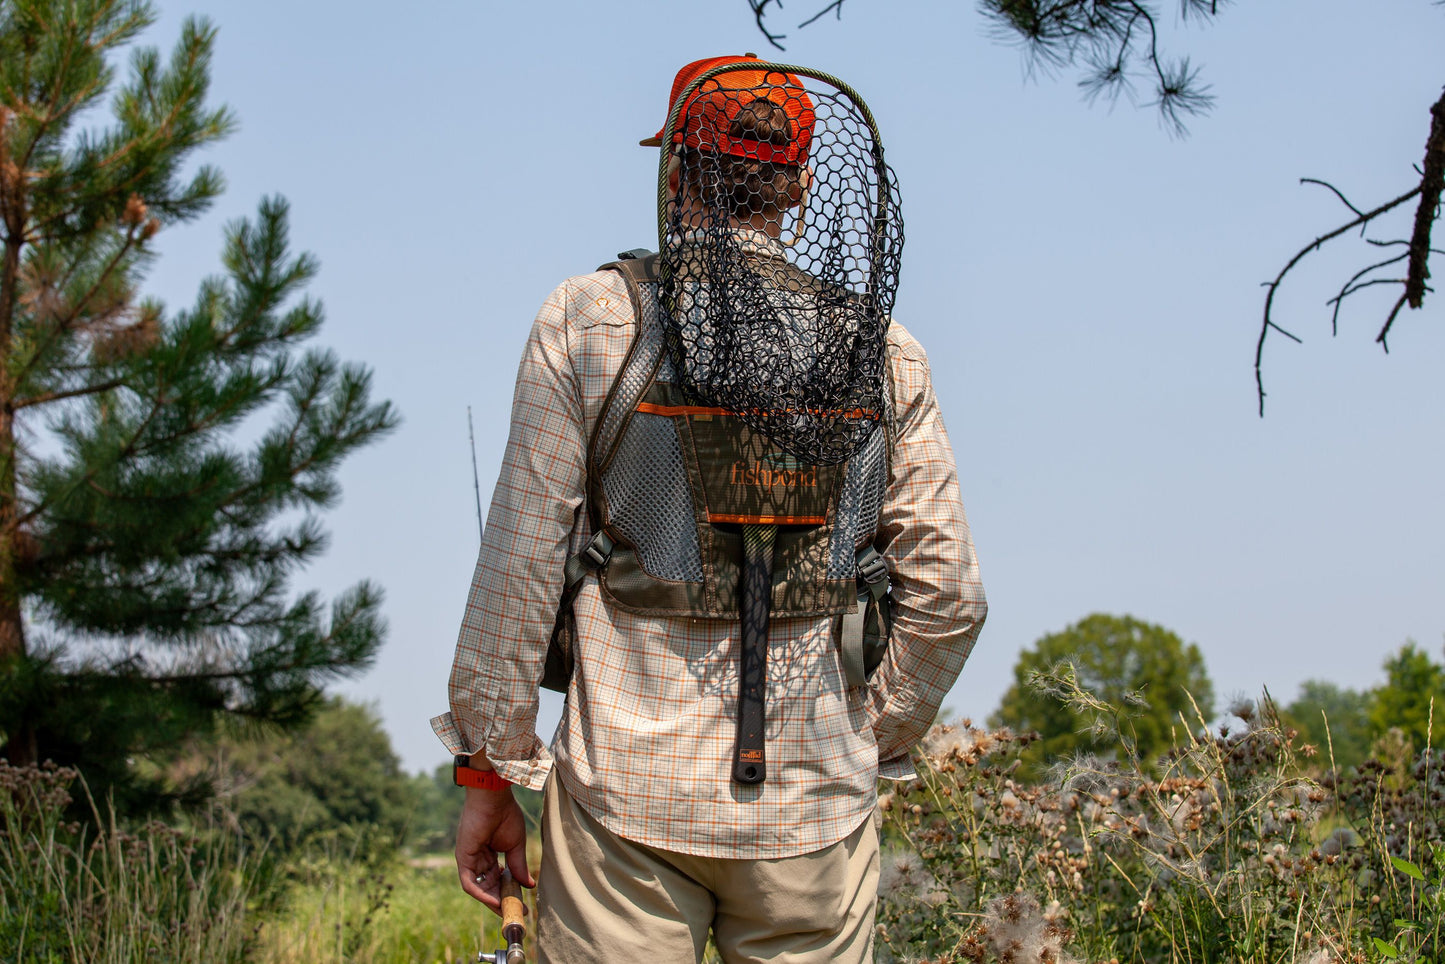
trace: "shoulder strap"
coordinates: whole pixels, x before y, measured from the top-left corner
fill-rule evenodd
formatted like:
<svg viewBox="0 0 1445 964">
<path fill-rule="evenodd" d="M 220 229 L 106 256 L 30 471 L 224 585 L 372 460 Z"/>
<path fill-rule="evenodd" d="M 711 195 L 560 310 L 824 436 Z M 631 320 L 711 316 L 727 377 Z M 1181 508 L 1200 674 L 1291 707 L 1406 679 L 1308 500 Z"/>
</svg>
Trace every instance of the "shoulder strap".
<svg viewBox="0 0 1445 964">
<path fill-rule="evenodd" d="M 656 252 L 642 248 L 619 252 L 617 260 L 600 265 L 598 270 L 615 270 L 622 274 L 633 284 L 641 284 L 659 281 L 658 267 L 659 258 Z"/>
<path fill-rule="evenodd" d="M 641 248 L 619 254 L 619 260 L 602 265 L 598 270 L 614 270 L 621 274 L 634 310 L 635 334 L 598 414 L 588 443 L 587 460 L 589 485 L 595 484 L 602 470 L 608 463 L 636 402 L 656 374 L 661 357 L 661 338 L 653 318 L 651 326 L 644 316 L 646 298 L 642 287 L 657 284 L 659 257 L 654 253 Z M 626 395 L 619 405 L 619 393 Z M 593 517 L 594 527 L 599 521 Z"/>
<path fill-rule="evenodd" d="M 541 686 L 566 694 L 573 670 L 572 635 L 569 630 L 572 606 L 588 573 L 607 566 L 613 547 L 612 541 L 604 531 L 595 531 L 591 541 L 580 553 L 568 559 L 564 568 L 564 586 L 559 602 L 546 658 Z M 638 248 L 618 253 L 618 260 L 601 265 L 598 270 L 615 270 L 622 276 L 632 303 L 639 335 L 643 324 L 641 285 L 657 282 L 657 255 L 648 249 Z M 595 428 L 587 451 L 588 509 L 595 529 L 599 521 L 592 512 L 597 460 L 595 450 L 599 439 Z M 604 425 L 617 393 L 617 382 L 629 366 L 636 351 L 638 340 L 636 335 L 599 413 L 597 429 Z"/>
<path fill-rule="evenodd" d="M 846 685 L 850 688 L 864 685 L 885 655 L 891 630 L 891 606 L 889 574 L 885 560 L 873 545 L 866 545 L 856 554 L 856 568 L 859 593 L 856 610 L 842 615 L 839 644 Z"/>
</svg>

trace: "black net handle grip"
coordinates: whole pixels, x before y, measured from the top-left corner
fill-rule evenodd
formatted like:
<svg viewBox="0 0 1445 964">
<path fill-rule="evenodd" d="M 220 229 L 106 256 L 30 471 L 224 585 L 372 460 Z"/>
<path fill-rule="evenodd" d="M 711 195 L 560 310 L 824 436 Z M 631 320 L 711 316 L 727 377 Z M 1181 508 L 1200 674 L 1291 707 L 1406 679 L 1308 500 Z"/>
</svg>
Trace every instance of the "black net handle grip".
<svg viewBox="0 0 1445 964">
<path fill-rule="evenodd" d="M 743 525 L 744 556 L 740 598 L 741 636 L 737 731 L 732 777 L 736 782 L 746 785 L 761 784 L 766 778 L 765 750 L 768 630 L 771 601 L 773 552 L 777 527 L 769 525 Z"/>
</svg>

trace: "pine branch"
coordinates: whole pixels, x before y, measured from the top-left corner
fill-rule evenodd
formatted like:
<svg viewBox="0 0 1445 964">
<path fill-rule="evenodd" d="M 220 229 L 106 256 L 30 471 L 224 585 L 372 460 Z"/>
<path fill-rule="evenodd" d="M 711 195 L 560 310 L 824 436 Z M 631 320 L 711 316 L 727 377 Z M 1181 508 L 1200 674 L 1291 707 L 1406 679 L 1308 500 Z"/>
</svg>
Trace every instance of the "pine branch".
<svg viewBox="0 0 1445 964">
<path fill-rule="evenodd" d="M 78 301 L 73 301 L 70 310 L 53 318 L 45 339 L 30 355 L 13 379 L 16 389 L 21 388 L 44 360 L 50 348 L 72 332 L 77 322 L 96 296 L 108 282 L 112 280 L 137 245 L 154 234 L 154 226 L 144 223 L 145 209 L 141 204 L 139 216 L 128 226 L 121 244 L 101 268 L 99 276 Z M 13 404 L 18 408 L 41 403 L 45 400 L 43 396 L 30 399 L 16 399 Z"/>
<path fill-rule="evenodd" d="M 236 122 L 226 108 L 207 110 L 203 105 L 216 30 L 206 20 L 187 19 L 169 65 L 163 69 L 154 49 L 141 49 L 133 59 L 131 83 L 119 93 L 115 105 L 120 124 L 98 136 L 81 135 L 74 148 L 51 163 L 45 178 L 37 184 L 34 215 L 26 240 L 65 239 L 84 236 L 96 222 L 118 217 L 131 195 L 140 195 L 163 222 L 182 221 L 198 215 L 221 190 L 221 178 L 213 168 L 203 165 L 184 188 L 175 182 L 189 153 L 230 133 Z"/>
<path fill-rule="evenodd" d="M 1022 43 L 1032 65 L 1049 69 L 1080 65 L 1088 69 L 1078 84 L 1089 102 L 1106 95 L 1113 102 L 1122 92 L 1132 92 L 1131 74 L 1150 75 L 1156 96 L 1144 106 L 1157 107 L 1161 121 L 1173 136 L 1187 135 L 1186 119 L 1209 112 L 1215 101 L 1188 58 L 1172 60 L 1164 53 L 1156 6 L 1143 0 L 980 0 L 980 9 L 998 37 Z M 1182 9 L 1186 17 L 1208 20 L 1218 15 L 1222 4 L 1205 0 L 1185 0 Z"/>
<path fill-rule="evenodd" d="M 118 390 L 126 384 L 122 379 L 113 379 L 109 381 L 85 385 L 78 388 L 60 391 L 54 391 L 26 398 L 19 398 L 11 404 L 16 411 L 35 406 Z"/>
<path fill-rule="evenodd" d="M 284 201 L 266 198 L 255 219 L 227 226 L 223 277 L 203 280 L 193 307 L 167 319 L 155 301 L 136 301 L 140 277 L 151 256 L 146 242 L 160 226 L 200 214 L 222 187 L 216 169 L 192 166 L 191 153 L 234 127 L 228 110 L 206 106 L 215 29 L 204 20 L 187 20 L 168 59 L 148 47 L 135 52 L 107 126 L 77 130 L 114 84 L 110 58 L 154 17 L 146 0 L 0 0 L 0 519 L 0 747 L 29 759 L 55 753 L 135 789 L 125 758 L 209 728 L 219 716 L 239 714 L 284 725 L 305 715 L 326 680 L 366 667 L 384 636 L 379 593 L 365 583 L 336 599 L 328 617 L 316 593 L 289 600 L 291 575 L 326 548 L 326 534 L 313 510 L 335 502 L 340 462 L 397 424 L 389 403 L 371 401 L 369 373 L 328 353 L 298 348 L 322 325 L 322 307 L 303 292 L 317 270 L 314 257 L 289 253 Z M 162 648 L 177 659 L 150 661 L 139 652 L 108 666 L 87 662 L 75 673 L 25 646 L 25 621 L 33 613 L 52 634 Z M 17 443 L 15 415 L 53 411 L 37 428 L 47 434 L 33 450 Z M 232 434 L 250 417 L 272 423 L 259 442 L 239 441 Z M 75 720 L 101 721 L 109 732 L 85 735 Z M 194 658 L 212 640 L 222 649 Z"/>
<path fill-rule="evenodd" d="M 54 79 L 51 93 L 44 106 L 43 116 L 38 117 L 19 166 L 28 168 L 37 151 L 45 149 L 53 140 L 51 133 L 61 134 L 75 116 L 102 96 L 112 77 L 112 72 L 103 61 L 104 52 L 125 44 L 154 22 L 154 11 L 147 4 L 121 4 L 112 2 L 96 5 L 88 22 L 68 21 L 72 29 L 62 37 L 58 61 L 52 69 Z M 78 74 L 91 74 L 90 80 L 67 93 L 64 83 Z M 88 68 L 86 63 L 101 60 L 99 69 Z M 35 111 L 32 107 L 26 114 L 35 118 Z"/>
<path fill-rule="evenodd" d="M 342 365 L 330 352 L 312 352 L 295 364 L 277 351 L 316 330 L 320 309 L 306 301 L 288 312 L 281 307 L 315 271 L 314 258 L 291 255 L 286 240 L 286 205 L 275 199 L 263 202 L 259 219 L 230 226 L 225 258 L 230 280 L 205 284 L 195 308 L 171 327 L 165 339 L 134 364 L 123 393 L 138 402 L 115 426 L 119 434 L 72 467 L 36 477 L 40 498 L 31 515 L 47 521 L 51 547 L 36 567 L 54 576 L 73 568 L 68 578 L 88 587 L 84 599 L 72 599 L 66 620 L 91 631 L 133 632 L 141 628 L 179 637 L 212 625 L 258 630 L 281 619 L 275 606 L 287 572 L 322 549 L 324 538 L 310 518 L 290 536 L 269 531 L 268 520 L 283 509 L 325 507 L 336 497 L 335 469 L 347 454 L 392 430 L 397 421 L 389 404 L 369 401 L 369 375 L 361 368 Z M 252 454 L 226 453 L 178 474 L 161 468 L 211 445 L 216 432 L 279 396 L 290 413 L 262 438 Z M 150 519 L 137 529 L 107 506 L 126 506 Z M 198 508 L 180 515 L 164 507 L 190 504 Z M 91 446 L 84 428 L 76 428 L 77 444 Z M 148 600 L 139 610 L 125 600 Z M 120 552 L 137 560 L 118 564 Z M 233 370 L 217 374 L 216 361 Z M 249 574 L 267 576 L 247 584 Z"/>
</svg>

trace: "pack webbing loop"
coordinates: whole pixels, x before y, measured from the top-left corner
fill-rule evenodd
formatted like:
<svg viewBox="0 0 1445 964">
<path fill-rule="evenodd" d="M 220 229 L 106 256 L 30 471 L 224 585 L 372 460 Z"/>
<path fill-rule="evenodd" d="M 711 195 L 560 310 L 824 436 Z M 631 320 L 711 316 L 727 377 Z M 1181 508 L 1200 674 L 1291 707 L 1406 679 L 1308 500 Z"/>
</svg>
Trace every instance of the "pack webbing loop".
<svg viewBox="0 0 1445 964">
<path fill-rule="evenodd" d="M 856 565 L 859 593 L 856 609 L 841 616 L 839 645 L 841 662 L 847 687 L 852 688 L 864 685 L 885 654 L 891 629 L 890 585 L 886 561 L 871 544 L 857 552 Z"/>
<path fill-rule="evenodd" d="M 547 652 L 541 686 L 565 694 L 572 674 L 574 656 L 566 623 L 572 612 L 572 607 L 587 575 L 604 567 L 610 559 L 614 546 L 613 540 L 603 531 L 598 531 L 581 551 L 567 560 L 564 567 L 564 584 Z"/>
</svg>

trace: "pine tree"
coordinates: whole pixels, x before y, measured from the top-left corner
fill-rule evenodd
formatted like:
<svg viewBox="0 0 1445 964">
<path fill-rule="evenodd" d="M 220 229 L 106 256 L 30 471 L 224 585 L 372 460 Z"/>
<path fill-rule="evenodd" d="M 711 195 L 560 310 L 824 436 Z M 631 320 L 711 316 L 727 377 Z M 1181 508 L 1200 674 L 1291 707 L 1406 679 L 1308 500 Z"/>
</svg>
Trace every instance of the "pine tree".
<svg viewBox="0 0 1445 964">
<path fill-rule="evenodd" d="M 383 638 L 378 589 L 362 582 L 326 607 L 316 594 L 292 595 L 288 580 L 327 543 L 317 513 L 338 499 L 337 468 L 348 454 L 386 434 L 397 422 L 389 403 L 370 401 L 368 371 L 304 344 L 322 325 L 321 306 L 302 293 L 318 264 L 289 250 L 285 201 L 265 199 L 255 219 L 227 227 L 220 276 L 205 280 L 192 307 L 173 313 L 139 293 L 157 232 L 199 216 L 223 188 L 220 173 L 208 166 L 187 168 L 197 150 L 225 136 L 235 124 L 228 110 L 206 104 L 215 31 L 205 20 L 188 20 L 168 61 L 152 49 L 135 49 L 107 124 L 90 128 L 115 81 L 113 61 L 155 18 L 145 0 L 0 0 L 0 619 L 0 754 L 17 763 L 46 759 L 80 765 L 95 792 L 114 791 L 118 808 L 140 807 L 166 790 L 128 765 L 230 717 L 287 724 L 300 722 L 317 706 L 322 682 L 366 667 Z"/>
</svg>

